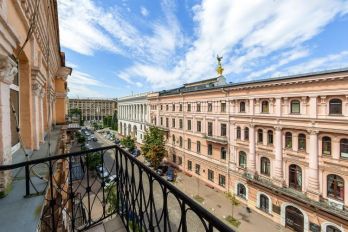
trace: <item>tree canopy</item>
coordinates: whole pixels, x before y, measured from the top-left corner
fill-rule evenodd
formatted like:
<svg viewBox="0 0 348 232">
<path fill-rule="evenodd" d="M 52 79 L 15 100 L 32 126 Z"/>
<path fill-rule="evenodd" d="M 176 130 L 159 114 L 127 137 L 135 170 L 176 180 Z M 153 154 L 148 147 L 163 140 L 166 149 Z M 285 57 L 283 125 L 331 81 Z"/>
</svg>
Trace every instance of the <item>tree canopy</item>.
<svg viewBox="0 0 348 232">
<path fill-rule="evenodd" d="M 150 127 L 144 136 L 143 144 L 141 148 L 142 152 L 142 153 L 147 160 L 151 163 L 154 168 L 157 168 L 160 164 L 165 156 L 167 156 L 167 152 L 165 148 L 165 143 L 164 134 L 162 130 L 161 130 L 157 127 Z"/>
</svg>

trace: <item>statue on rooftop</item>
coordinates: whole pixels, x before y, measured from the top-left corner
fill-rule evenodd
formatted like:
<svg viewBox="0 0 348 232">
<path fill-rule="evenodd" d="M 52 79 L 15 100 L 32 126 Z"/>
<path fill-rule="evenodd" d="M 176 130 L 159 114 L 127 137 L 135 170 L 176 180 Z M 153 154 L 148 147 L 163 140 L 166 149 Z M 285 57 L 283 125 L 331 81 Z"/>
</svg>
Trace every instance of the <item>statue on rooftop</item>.
<svg viewBox="0 0 348 232">
<path fill-rule="evenodd" d="M 219 55 L 217 55 L 218 66 L 216 70 L 219 76 L 222 76 L 222 74 L 224 70 L 224 69 L 221 64 L 221 60 L 223 59 L 222 55 L 220 58 Z"/>
</svg>

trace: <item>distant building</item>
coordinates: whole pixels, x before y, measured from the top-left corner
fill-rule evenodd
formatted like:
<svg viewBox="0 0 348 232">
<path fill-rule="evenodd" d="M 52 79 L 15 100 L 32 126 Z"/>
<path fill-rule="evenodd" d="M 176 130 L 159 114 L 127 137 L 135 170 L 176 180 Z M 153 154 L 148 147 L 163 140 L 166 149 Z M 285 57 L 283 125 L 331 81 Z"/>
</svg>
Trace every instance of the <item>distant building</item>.
<svg viewBox="0 0 348 232">
<path fill-rule="evenodd" d="M 217 78 L 183 85 L 185 86 L 148 95 L 148 103 L 150 108 L 149 117 L 150 124 L 160 127 L 166 132 L 167 139 L 166 143 L 169 153 L 168 161 L 190 175 L 196 176 L 210 186 L 234 194 L 241 201 L 257 212 L 275 221 L 296 231 L 348 231 L 348 69 L 328 71 L 239 83 L 223 83 L 222 71 Z M 130 113 L 135 112 L 131 108 Z"/>
<path fill-rule="evenodd" d="M 149 110 L 147 102 L 147 98 L 148 92 L 139 94 L 118 98 L 118 105 L 119 109 L 118 116 L 119 129 L 118 130 L 120 134 L 124 136 L 129 135 L 135 137 L 138 143 L 142 143 L 142 142 L 146 128 L 146 122 L 148 122 L 148 115 Z"/>
<path fill-rule="evenodd" d="M 83 120 L 86 121 L 102 121 L 104 117 L 111 116 L 115 115 L 114 114 L 116 110 L 117 112 L 117 100 L 115 99 L 108 99 L 86 98 L 74 98 L 70 99 L 69 97 L 69 111 L 74 110 L 72 109 L 77 109 L 81 110 L 81 115 Z"/>
</svg>

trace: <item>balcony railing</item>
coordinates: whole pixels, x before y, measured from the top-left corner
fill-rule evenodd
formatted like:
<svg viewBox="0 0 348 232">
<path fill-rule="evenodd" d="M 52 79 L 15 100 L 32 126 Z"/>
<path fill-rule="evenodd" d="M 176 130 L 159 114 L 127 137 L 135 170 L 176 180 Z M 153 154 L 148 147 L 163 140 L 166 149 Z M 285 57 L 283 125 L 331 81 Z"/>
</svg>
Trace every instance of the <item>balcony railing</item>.
<svg viewBox="0 0 348 232">
<path fill-rule="evenodd" d="M 26 189 L 25 196 L 31 196 L 37 194 L 44 194 L 44 204 L 42 208 L 41 217 L 38 227 L 38 231 L 83 231 L 113 215 L 119 215 L 127 231 L 233 231 L 230 227 L 226 225 L 204 208 L 142 163 L 116 145 L 86 151 L 66 154 L 28 161 L 11 165 L 0 166 L 0 170 L 5 172 L 19 168 L 24 168 L 26 176 Z M 39 165 L 41 175 L 46 166 L 46 174 L 39 178 L 41 182 L 34 180 L 38 175 L 36 170 Z"/>
<path fill-rule="evenodd" d="M 245 171 L 244 176 L 244 177 L 250 182 L 267 188 L 272 191 L 281 195 L 287 196 L 291 198 L 296 202 L 302 203 L 303 204 L 313 206 L 311 207 L 320 211 L 327 212 L 331 214 L 341 218 L 345 220 L 348 220 L 348 211 L 345 209 L 343 210 L 331 205 L 330 205 L 329 201 L 325 199 L 321 199 L 320 201 L 315 201 L 309 198 L 302 192 L 291 188 L 281 187 L 278 186 L 273 184 L 271 180 L 268 178 L 263 177 L 259 175 L 251 175 Z"/>
</svg>

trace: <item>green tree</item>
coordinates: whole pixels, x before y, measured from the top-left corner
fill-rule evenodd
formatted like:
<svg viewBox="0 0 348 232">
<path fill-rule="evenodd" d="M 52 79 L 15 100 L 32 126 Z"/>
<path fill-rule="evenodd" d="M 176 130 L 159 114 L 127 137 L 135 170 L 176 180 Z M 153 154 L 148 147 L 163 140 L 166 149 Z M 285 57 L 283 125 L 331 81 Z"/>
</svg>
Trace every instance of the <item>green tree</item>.
<svg viewBox="0 0 348 232">
<path fill-rule="evenodd" d="M 155 169 L 159 166 L 165 156 L 167 156 L 167 152 L 165 148 L 165 144 L 164 135 L 163 131 L 161 130 L 157 127 L 150 127 L 144 136 L 143 144 L 141 148 L 143 154 L 145 158 L 146 159 L 150 162 Z"/>
<path fill-rule="evenodd" d="M 136 148 L 135 141 L 131 136 L 125 136 L 127 137 L 123 137 L 120 142 L 120 144 L 124 146 L 130 151 L 134 150 Z"/>
<path fill-rule="evenodd" d="M 89 153 L 89 155 L 88 153 L 86 157 L 87 163 L 87 168 L 90 170 L 95 170 L 96 166 L 101 165 L 102 163 L 101 154 L 97 153 Z"/>
<path fill-rule="evenodd" d="M 81 127 L 82 125 L 83 127 L 84 121 L 84 119 L 83 121 L 81 110 L 77 108 L 73 108 L 75 109 L 71 109 L 69 112 L 69 117 L 72 119 L 76 117 L 78 117 L 78 121 Z"/>
</svg>

